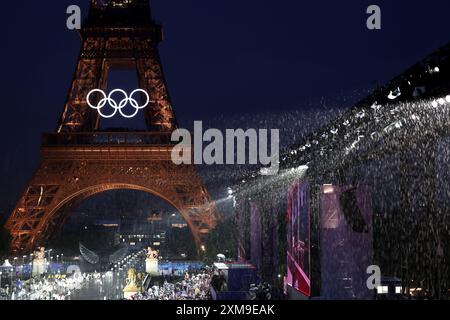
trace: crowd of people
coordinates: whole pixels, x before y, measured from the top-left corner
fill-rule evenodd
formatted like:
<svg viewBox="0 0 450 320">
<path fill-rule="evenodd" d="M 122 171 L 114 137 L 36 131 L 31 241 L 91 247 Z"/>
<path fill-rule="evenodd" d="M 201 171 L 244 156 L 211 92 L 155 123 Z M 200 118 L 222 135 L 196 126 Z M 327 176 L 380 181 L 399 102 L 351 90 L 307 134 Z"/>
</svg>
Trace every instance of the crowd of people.
<svg viewBox="0 0 450 320">
<path fill-rule="evenodd" d="M 152 286 L 145 292 L 134 295 L 131 299 L 134 300 L 210 300 L 210 287 L 212 275 L 207 269 L 205 271 L 195 274 L 186 273 L 183 280 L 173 283 L 164 282 L 162 286 Z"/>
<path fill-rule="evenodd" d="M 20 283 L 16 286 L 11 294 L 11 300 L 68 300 L 73 292 L 82 288 L 82 287 L 89 279 L 93 275 L 79 274 L 74 274 L 68 277 L 38 278 L 32 278 L 24 282 Z"/>
<path fill-rule="evenodd" d="M 126 278 L 127 271 L 134 270 L 129 268 L 128 264 L 122 268 L 104 273 L 82 273 L 78 270 L 70 274 L 52 273 L 45 273 L 39 276 L 23 280 L 23 278 L 11 280 L 9 284 L 0 289 L 0 299 L 23 300 L 65 300 L 89 298 L 96 298 L 97 289 L 101 298 L 106 299 L 111 296 L 111 291 L 116 299 L 124 298 L 121 285 L 130 280 Z M 138 290 L 144 290 L 130 297 L 131 300 L 208 300 L 212 299 L 210 289 L 214 287 L 214 292 L 228 292 L 226 277 L 223 271 L 210 267 L 204 267 L 203 269 L 197 268 L 188 269 L 184 274 L 177 275 L 175 271 L 167 275 L 161 275 L 156 277 L 142 276 L 140 281 L 136 282 Z M 260 292 L 254 288 L 255 293 Z"/>
</svg>

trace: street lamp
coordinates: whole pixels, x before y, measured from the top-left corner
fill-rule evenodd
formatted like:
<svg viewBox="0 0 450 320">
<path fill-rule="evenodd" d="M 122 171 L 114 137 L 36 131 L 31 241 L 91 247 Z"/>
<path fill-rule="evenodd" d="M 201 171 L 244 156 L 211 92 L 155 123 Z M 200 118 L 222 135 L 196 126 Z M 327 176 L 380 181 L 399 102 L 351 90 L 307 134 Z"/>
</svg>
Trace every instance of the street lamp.
<svg viewBox="0 0 450 320">
<path fill-rule="evenodd" d="M 48 252 L 48 256 L 49 260 L 51 256 L 51 252 L 53 251 L 53 249 L 49 249 Z"/>
<path fill-rule="evenodd" d="M 33 253 L 31 253 L 30 256 L 30 263 L 29 263 L 31 267 L 30 275 L 32 275 L 32 269 L 33 257 Z"/>
<path fill-rule="evenodd" d="M 23 279 L 24 268 L 25 266 L 25 260 L 27 256 L 25 255 L 23 255 L 22 258 L 22 264 L 20 268 L 20 278 Z"/>
<path fill-rule="evenodd" d="M 49 272 L 52 276 L 52 272 L 53 258 L 55 257 L 51 256 L 50 257 L 50 272 Z"/>
<path fill-rule="evenodd" d="M 12 267 L 10 270 L 10 277 L 11 281 L 10 286 L 11 295 L 12 297 L 13 285 L 13 273 L 14 269 Z"/>
</svg>

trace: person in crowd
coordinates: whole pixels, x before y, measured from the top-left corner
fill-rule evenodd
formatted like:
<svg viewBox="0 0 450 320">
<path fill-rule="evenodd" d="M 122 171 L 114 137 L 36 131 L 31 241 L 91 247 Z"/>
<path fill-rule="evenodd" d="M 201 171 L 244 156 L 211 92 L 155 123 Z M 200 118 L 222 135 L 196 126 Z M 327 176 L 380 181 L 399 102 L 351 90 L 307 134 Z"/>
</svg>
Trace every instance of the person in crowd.
<svg viewBox="0 0 450 320">
<path fill-rule="evenodd" d="M 210 295 L 209 291 L 212 278 L 212 273 L 204 271 L 198 274 L 192 274 L 186 273 L 182 281 L 174 283 L 164 282 L 162 286 L 153 286 L 146 292 L 137 294 L 131 298 L 134 300 L 206 300 L 210 299 Z"/>
</svg>

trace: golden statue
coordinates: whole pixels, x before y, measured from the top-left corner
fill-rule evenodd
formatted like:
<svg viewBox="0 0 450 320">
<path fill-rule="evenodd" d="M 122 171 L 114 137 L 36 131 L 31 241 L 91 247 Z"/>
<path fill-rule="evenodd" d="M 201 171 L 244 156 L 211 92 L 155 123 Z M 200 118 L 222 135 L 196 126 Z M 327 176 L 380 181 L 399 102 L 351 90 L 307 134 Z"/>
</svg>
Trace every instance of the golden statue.
<svg viewBox="0 0 450 320">
<path fill-rule="evenodd" d="M 158 259 L 159 253 L 159 251 L 158 250 L 154 250 L 150 247 L 148 247 L 147 250 L 147 259 Z"/>
<path fill-rule="evenodd" d="M 37 250 L 33 252 L 34 258 L 33 260 L 37 263 L 44 263 L 45 261 L 45 247 L 39 247 L 38 250 Z"/>
<path fill-rule="evenodd" d="M 45 247 L 39 247 L 38 250 L 34 251 L 33 254 L 34 257 L 32 263 L 32 277 L 39 276 L 45 273 L 47 268 L 45 256 Z"/>
<path fill-rule="evenodd" d="M 147 250 L 146 267 L 146 273 L 147 273 L 151 275 L 157 275 L 159 274 L 158 263 L 159 250 L 154 250 L 150 247 L 149 246 Z"/>
<path fill-rule="evenodd" d="M 137 279 L 136 274 L 136 270 L 134 268 L 130 268 L 128 271 L 128 276 L 126 281 L 127 285 L 127 287 L 135 287 L 137 286 L 136 281 Z"/>
<path fill-rule="evenodd" d="M 128 270 L 128 275 L 126 281 L 126 285 L 123 291 L 126 299 L 133 295 L 141 291 L 140 286 L 138 286 L 137 281 L 136 269 L 132 268 L 131 268 L 129 269 Z"/>
</svg>

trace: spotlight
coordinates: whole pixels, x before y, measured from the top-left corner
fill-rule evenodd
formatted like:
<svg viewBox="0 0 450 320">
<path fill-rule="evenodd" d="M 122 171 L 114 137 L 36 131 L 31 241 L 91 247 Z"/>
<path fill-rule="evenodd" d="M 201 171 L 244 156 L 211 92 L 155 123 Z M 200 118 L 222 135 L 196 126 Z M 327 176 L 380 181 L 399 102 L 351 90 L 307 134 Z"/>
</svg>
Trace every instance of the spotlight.
<svg viewBox="0 0 450 320">
<path fill-rule="evenodd" d="M 450 103 L 450 95 L 447 95 L 445 99 L 446 101 Z"/>
<path fill-rule="evenodd" d="M 394 100 L 400 96 L 401 96 L 401 91 L 399 87 L 393 91 L 390 92 L 388 96 L 388 99 L 393 100 Z"/>
</svg>

